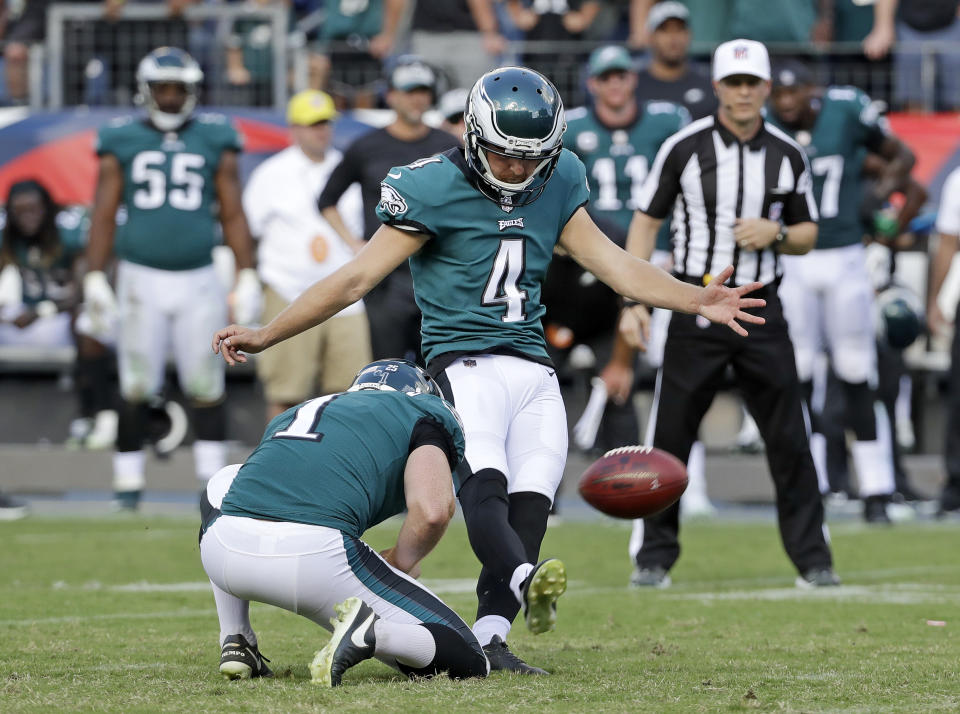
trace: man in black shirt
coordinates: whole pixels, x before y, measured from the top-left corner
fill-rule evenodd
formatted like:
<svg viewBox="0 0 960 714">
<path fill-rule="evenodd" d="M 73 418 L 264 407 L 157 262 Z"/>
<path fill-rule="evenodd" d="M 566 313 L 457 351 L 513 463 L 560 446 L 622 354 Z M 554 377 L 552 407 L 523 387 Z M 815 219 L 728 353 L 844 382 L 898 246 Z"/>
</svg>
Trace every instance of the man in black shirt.
<svg viewBox="0 0 960 714">
<path fill-rule="evenodd" d="M 718 46 L 713 60 L 713 84 L 719 100 L 719 113 L 694 122 L 665 141 L 641 190 L 628 238 L 628 250 L 642 258 L 650 257 L 661 221 L 673 210 L 674 275 L 687 282 L 706 285 L 732 262 L 734 285 L 758 281 L 765 285 L 756 294 L 767 301 L 757 312 L 766 325 L 754 328 L 746 339 L 733 341 L 694 316 L 672 315 L 654 400 L 655 426 L 653 445 L 686 460 L 702 419 L 721 385 L 724 373 L 731 364 L 738 385 L 764 439 L 774 485 L 782 542 L 799 573 L 798 587 L 838 585 L 823 527 L 823 510 L 801 405 L 801 393 L 792 345 L 777 294 L 781 273 L 780 254 L 805 254 L 816 244 L 817 216 L 810 171 L 804 151 L 785 134 L 763 120 L 760 112 L 770 92 L 770 66 L 766 49 L 759 41 L 735 40 Z M 670 584 L 668 573 L 679 556 L 679 507 L 675 504 L 663 512 L 645 520 L 632 585 L 664 588 Z M 643 337 L 636 333 L 631 339 L 638 347 Z"/>
<path fill-rule="evenodd" d="M 688 54 L 691 38 L 689 27 L 689 11 L 682 3 L 671 0 L 656 4 L 650 9 L 647 20 L 651 58 L 649 64 L 638 73 L 637 94 L 646 100 L 666 100 L 685 106 L 694 119 L 700 119 L 716 110 L 717 104 L 707 73 L 689 62 Z"/>
<path fill-rule="evenodd" d="M 397 113 L 394 121 L 384 128 L 372 131 L 358 139 L 346 151 L 342 161 L 333 172 L 318 200 L 318 206 L 324 217 L 348 244 L 355 245 L 358 239 L 352 235 L 336 208 L 337 201 L 354 182 L 361 185 L 364 213 L 364 240 L 368 240 L 380 225 L 375 211 L 380 198 L 380 183 L 392 167 L 402 165 L 443 152 L 458 145 L 456 138 L 446 132 L 432 128 L 423 123 L 422 117 L 432 104 L 435 92 L 435 74 L 429 66 L 416 58 L 409 58 L 397 65 L 390 74 L 387 103 Z M 414 358 L 419 354 L 420 336 L 420 314 L 414 300 L 409 268 L 404 263 L 365 297 L 371 332 L 373 358 Z"/>
</svg>

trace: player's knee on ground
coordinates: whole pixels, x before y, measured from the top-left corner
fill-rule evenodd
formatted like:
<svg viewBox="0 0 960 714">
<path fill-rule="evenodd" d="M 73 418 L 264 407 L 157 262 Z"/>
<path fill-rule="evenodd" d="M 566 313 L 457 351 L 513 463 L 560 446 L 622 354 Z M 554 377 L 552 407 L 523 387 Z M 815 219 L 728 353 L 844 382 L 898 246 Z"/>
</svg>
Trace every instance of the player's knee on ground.
<svg viewBox="0 0 960 714">
<path fill-rule="evenodd" d="M 452 679 L 460 679 L 474 677 L 486 677 L 488 673 L 488 662 L 476 638 L 469 642 L 451 628 L 439 623 L 422 623 L 421 626 L 425 628 L 432 634 L 436 647 L 436 653 L 433 660 L 427 666 L 420 668 L 414 668 L 400 664 L 398 666 L 402 672 L 408 676 L 431 677 L 444 672 Z"/>
</svg>

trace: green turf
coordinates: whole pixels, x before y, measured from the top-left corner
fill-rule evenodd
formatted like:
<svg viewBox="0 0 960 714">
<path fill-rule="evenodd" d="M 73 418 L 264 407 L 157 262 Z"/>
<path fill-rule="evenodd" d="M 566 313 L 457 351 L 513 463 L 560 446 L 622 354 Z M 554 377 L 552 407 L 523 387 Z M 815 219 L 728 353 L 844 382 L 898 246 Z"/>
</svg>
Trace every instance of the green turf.
<svg viewBox="0 0 960 714">
<path fill-rule="evenodd" d="M 960 560 L 960 529 L 954 524 L 915 524 L 869 530 L 853 524 L 833 528 L 837 568 L 846 583 L 841 589 L 799 593 L 772 524 L 698 523 L 684 528 L 684 554 L 673 574 L 674 587 L 664 592 L 627 591 L 626 527 L 616 522 L 563 524 L 549 529 L 543 552 L 564 559 L 570 586 L 560 601 L 557 631 L 535 637 L 515 628 L 510 645 L 524 658 L 555 673 L 546 679 L 496 676 L 486 681 L 410 683 L 374 660 L 349 671 L 340 690 L 324 690 L 310 683 L 306 665 L 328 637 L 320 628 L 292 614 L 261 605 L 251 608 L 254 626 L 277 679 L 227 682 L 218 675 L 217 623 L 211 594 L 203 589 L 194 522 L 174 519 L 30 520 L 0 524 L 0 712 L 143 711 L 224 712 L 389 711 L 698 712 L 717 711 L 960 712 Z M 470 621 L 475 604 L 468 586 L 479 570 L 461 524 L 456 524 L 424 567 L 424 579 Z M 387 547 L 398 526 L 394 521 L 368 535 L 372 546 Z"/>
</svg>

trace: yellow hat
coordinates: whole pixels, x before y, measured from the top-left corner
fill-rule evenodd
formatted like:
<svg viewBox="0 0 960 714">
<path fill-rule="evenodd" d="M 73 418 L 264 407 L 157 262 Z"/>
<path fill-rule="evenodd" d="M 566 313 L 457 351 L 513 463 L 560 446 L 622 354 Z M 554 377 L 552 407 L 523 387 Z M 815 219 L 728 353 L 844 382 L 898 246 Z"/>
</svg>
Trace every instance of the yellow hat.
<svg viewBox="0 0 960 714">
<path fill-rule="evenodd" d="M 335 119 L 338 115 L 332 98 L 324 92 L 316 90 L 303 90 L 292 97 L 288 103 L 287 112 L 287 120 L 290 125 L 310 126 L 322 121 L 329 121 Z"/>
</svg>

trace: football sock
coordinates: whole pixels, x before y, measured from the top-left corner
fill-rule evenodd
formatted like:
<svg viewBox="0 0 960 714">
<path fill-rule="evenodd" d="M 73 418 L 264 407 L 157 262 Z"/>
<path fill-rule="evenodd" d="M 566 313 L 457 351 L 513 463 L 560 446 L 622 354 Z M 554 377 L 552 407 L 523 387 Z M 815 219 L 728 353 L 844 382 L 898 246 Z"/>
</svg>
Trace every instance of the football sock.
<svg viewBox="0 0 960 714">
<path fill-rule="evenodd" d="M 876 440 L 868 441 L 855 440 L 851 445 L 851 452 L 858 477 L 860 496 L 864 498 L 877 495 L 891 495 L 895 489 L 895 481 L 893 464 L 892 436 L 889 420 L 885 411 L 880 403 L 875 403 Z"/>
<path fill-rule="evenodd" d="M 435 644 L 435 654 L 431 661 L 419 668 L 410 667 L 398 661 L 398 668 L 407 675 L 427 677 L 433 676 L 441 672 L 446 672 L 451 679 L 474 677 L 485 677 L 488 673 L 488 662 L 483 652 L 465 639 L 452 628 L 446 625 L 431 622 L 414 626 L 426 632 Z"/>
<path fill-rule="evenodd" d="M 227 464 L 227 447 L 225 441 L 209 441 L 197 439 L 193 446 L 193 451 L 197 478 L 202 481 L 207 481 Z"/>
<path fill-rule="evenodd" d="M 510 580 L 509 585 L 511 590 L 516 597 L 518 601 L 522 606 L 522 591 L 523 585 L 530 572 L 535 568 L 531 563 L 526 563 L 517 567 L 513 575 Z"/>
<path fill-rule="evenodd" d="M 141 491 L 145 484 L 145 454 L 143 450 L 115 452 L 113 456 L 113 490 L 119 492 Z"/>
<path fill-rule="evenodd" d="M 482 646 L 487 646 L 495 635 L 499 636 L 505 642 L 511 628 L 511 622 L 505 618 L 497 615 L 486 615 L 478 618 L 472 628 L 474 634 Z"/>
<path fill-rule="evenodd" d="M 374 631 L 376 638 L 375 653 L 378 658 L 392 657 L 398 664 L 417 669 L 425 667 L 432 662 L 437 652 L 437 647 L 432 633 L 421 625 L 403 624 L 389 622 L 381 618 L 374 623 Z"/>
<path fill-rule="evenodd" d="M 148 408 L 145 402 L 133 402 L 123 399 L 120 403 L 118 413 L 119 419 L 116 446 L 118 452 L 132 452 L 142 450 L 146 435 L 146 427 Z"/>
<path fill-rule="evenodd" d="M 216 404 L 199 406 L 194 404 L 191 409 L 194 431 L 198 440 L 209 441 L 226 441 L 226 417 L 225 402 L 222 400 Z"/>
<path fill-rule="evenodd" d="M 843 385 L 847 401 L 846 418 L 858 441 L 873 441 L 877 439 L 877 427 L 879 416 L 875 414 L 876 393 L 867 382 L 857 383 L 844 382 Z"/>
<path fill-rule="evenodd" d="M 244 636 L 249 644 L 253 646 L 257 646 L 257 640 L 249 619 L 249 601 L 243 600 L 221 589 L 211 581 L 220 627 L 220 646 L 224 644 L 227 638 L 233 635 L 240 634 Z"/>
<path fill-rule="evenodd" d="M 518 566 L 528 561 L 523 541 L 514 528 L 510 518 L 511 503 L 507 493 L 507 478 L 499 471 L 492 469 L 484 469 L 467 478 L 463 484 L 458 495 L 464 515 L 470 543 L 475 553 L 485 569 L 490 570 L 495 577 L 507 581 Z"/>
</svg>

